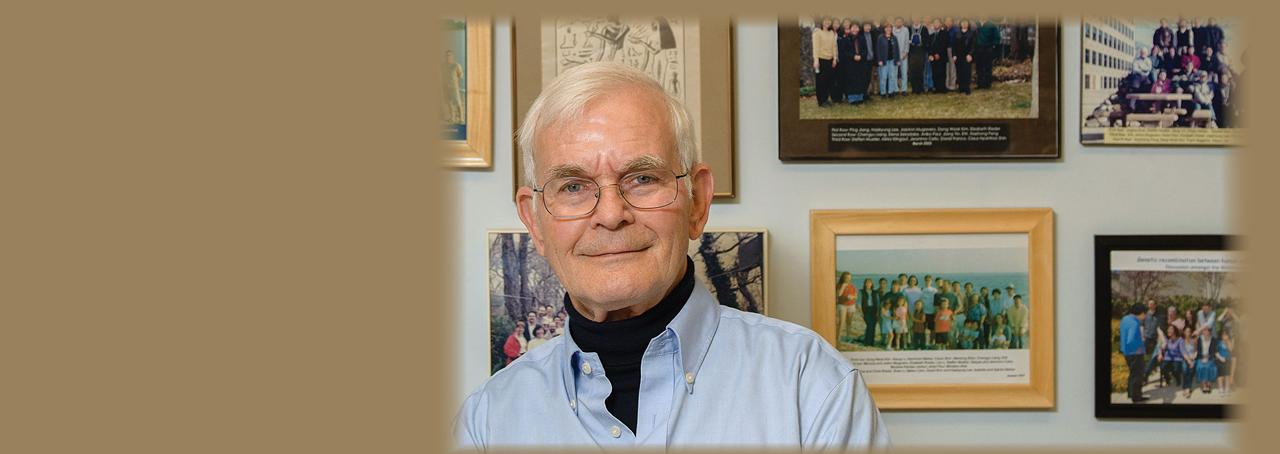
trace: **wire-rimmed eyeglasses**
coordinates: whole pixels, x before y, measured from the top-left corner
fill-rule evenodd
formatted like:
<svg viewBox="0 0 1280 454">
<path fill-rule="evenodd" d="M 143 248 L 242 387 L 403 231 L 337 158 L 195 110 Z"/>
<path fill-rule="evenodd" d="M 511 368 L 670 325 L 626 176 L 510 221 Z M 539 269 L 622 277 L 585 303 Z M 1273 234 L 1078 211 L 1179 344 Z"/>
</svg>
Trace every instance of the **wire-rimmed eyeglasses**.
<svg viewBox="0 0 1280 454">
<path fill-rule="evenodd" d="M 679 179 L 688 176 L 688 173 L 677 175 L 669 169 L 653 169 L 629 173 L 620 178 L 618 183 L 601 186 L 591 179 L 576 177 L 569 177 L 554 179 L 547 182 L 541 188 L 533 190 L 543 195 L 543 205 L 550 215 L 560 218 L 570 218 L 590 215 L 598 204 L 602 189 L 615 185 L 624 201 L 638 209 L 655 209 L 664 207 L 674 203 L 678 195 Z"/>
</svg>

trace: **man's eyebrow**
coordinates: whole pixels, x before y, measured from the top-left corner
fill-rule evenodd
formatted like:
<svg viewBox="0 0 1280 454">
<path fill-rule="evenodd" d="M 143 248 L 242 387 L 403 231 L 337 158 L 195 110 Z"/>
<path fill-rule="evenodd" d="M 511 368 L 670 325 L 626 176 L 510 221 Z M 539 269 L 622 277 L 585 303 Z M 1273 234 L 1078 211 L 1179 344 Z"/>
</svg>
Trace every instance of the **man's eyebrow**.
<svg viewBox="0 0 1280 454">
<path fill-rule="evenodd" d="M 619 172 L 624 175 L 633 172 L 657 169 L 663 169 L 667 168 L 667 163 L 660 158 L 652 156 L 640 156 L 628 161 Z"/>
<path fill-rule="evenodd" d="M 588 176 L 586 171 L 579 166 L 570 164 L 560 164 L 550 168 L 548 171 L 548 180 L 553 179 L 571 177 L 578 177 L 585 178 Z"/>
</svg>

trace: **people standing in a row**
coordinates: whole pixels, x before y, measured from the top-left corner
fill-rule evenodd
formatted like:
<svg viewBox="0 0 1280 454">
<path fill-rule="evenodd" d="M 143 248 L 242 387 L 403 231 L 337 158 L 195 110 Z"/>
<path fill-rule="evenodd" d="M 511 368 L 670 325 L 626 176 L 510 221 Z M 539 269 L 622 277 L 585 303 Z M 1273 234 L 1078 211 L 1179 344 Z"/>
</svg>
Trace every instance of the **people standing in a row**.
<svg viewBox="0 0 1280 454">
<path fill-rule="evenodd" d="M 997 48 L 1001 43 L 1000 27 L 983 13 L 976 25 L 966 17 L 955 23 L 951 17 L 939 20 L 929 16 L 913 15 L 909 24 L 900 16 L 885 18 L 878 17 L 862 23 L 849 18 L 822 17 L 812 32 L 812 50 L 815 75 L 815 93 L 819 107 L 828 107 L 835 102 L 858 104 L 868 100 L 867 94 L 879 94 L 882 100 L 907 94 L 963 92 L 970 95 L 975 84 L 973 74 L 976 70 L 976 88 L 990 89 L 993 81 L 993 66 Z"/>
</svg>

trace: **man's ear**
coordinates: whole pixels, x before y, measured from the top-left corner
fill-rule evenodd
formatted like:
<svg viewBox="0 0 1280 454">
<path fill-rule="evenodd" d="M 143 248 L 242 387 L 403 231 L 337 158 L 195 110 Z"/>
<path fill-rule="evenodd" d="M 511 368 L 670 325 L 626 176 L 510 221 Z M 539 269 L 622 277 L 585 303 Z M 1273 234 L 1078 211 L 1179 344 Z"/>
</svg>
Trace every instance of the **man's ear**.
<svg viewBox="0 0 1280 454">
<path fill-rule="evenodd" d="M 705 226 L 709 218 L 710 203 L 714 193 L 714 179 L 709 167 L 704 163 L 699 163 L 689 170 L 688 183 L 692 189 L 692 196 L 690 204 L 689 240 L 695 240 L 701 237 Z"/>
<path fill-rule="evenodd" d="M 531 187 L 523 187 L 518 190 L 516 197 L 516 204 L 519 217 L 528 230 L 533 241 L 538 254 L 545 257 L 543 238 L 538 220 L 536 202 L 536 195 Z"/>
</svg>

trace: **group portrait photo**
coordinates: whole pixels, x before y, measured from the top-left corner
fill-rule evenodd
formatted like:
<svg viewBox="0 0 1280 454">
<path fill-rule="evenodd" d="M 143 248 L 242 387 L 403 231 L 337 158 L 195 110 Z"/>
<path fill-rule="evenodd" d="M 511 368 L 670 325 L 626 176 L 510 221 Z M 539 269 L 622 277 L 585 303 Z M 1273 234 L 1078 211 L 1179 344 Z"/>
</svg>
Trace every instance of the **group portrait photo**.
<svg viewBox="0 0 1280 454">
<path fill-rule="evenodd" d="M 1240 114 L 1238 82 L 1245 69 L 1244 54 L 1248 46 L 1239 18 L 1171 14 L 1151 17 L 1113 16 L 1085 16 L 1081 25 L 1081 143 L 1087 144 L 1208 145 L 1231 145 L 1239 142 Z"/>
<path fill-rule="evenodd" d="M 863 16 L 840 14 L 812 14 L 799 16 L 800 119 L 984 119 L 1031 118 L 1038 113 L 1036 56 L 1037 22 L 1034 17 L 1022 18 L 996 14 L 952 15 L 916 14 Z"/>
<path fill-rule="evenodd" d="M 978 350 L 1027 349 L 1030 329 L 1028 253 L 1026 235 L 904 235 L 879 238 L 873 242 L 837 248 L 836 255 L 836 345 L 838 350 L 849 352 L 911 350 Z"/>
</svg>

